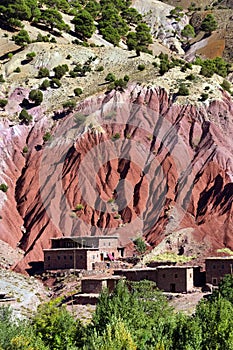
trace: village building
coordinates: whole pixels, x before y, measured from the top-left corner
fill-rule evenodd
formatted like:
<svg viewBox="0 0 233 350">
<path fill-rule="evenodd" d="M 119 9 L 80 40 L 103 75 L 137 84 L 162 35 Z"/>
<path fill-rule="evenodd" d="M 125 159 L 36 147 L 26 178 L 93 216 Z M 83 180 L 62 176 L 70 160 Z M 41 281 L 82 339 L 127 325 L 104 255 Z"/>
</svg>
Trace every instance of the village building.
<svg viewBox="0 0 233 350">
<path fill-rule="evenodd" d="M 112 261 L 123 256 L 124 248 L 119 246 L 119 241 L 118 236 L 86 236 L 82 237 L 73 237 L 51 238 L 51 249 L 44 249 L 44 270 L 67 269 L 80 269 L 93 270 L 95 267 L 95 263 L 99 263 L 107 260 Z"/>
<path fill-rule="evenodd" d="M 233 256 L 227 256 L 223 257 L 210 257 L 206 258 L 205 262 L 206 270 L 206 283 L 213 284 L 211 285 L 217 286 L 223 277 L 227 274 L 232 274 L 233 272 Z"/>
<path fill-rule="evenodd" d="M 81 293 L 94 293 L 98 294 L 102 292 L 103 289 L 108 289 L 109 292 L 112 292 L 119 281 L 120 280 L 124 279 L 126 277 L 115 275 L 111 276 L 100 276 L 84 277 L 81 281 Z"/>
</svg>

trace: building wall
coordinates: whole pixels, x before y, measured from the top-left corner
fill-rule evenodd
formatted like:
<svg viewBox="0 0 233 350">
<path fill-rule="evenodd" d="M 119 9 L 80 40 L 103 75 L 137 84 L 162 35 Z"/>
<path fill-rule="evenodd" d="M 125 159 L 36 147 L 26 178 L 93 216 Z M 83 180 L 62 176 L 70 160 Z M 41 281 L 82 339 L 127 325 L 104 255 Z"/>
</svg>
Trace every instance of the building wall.
<svg viewBox="0 0 233 350">
<path fill-rule="evenodd" d="M 132 281 L 140 281 L 145 279 L 148 280 L 152 281 L 157 282 L 157 270 L 155 269 L 132 269 L 126 270 L 122 269 L 124 270 L 117 270 L 113 273 L 121 276 L 125 276 L 127 280 Z"/>
<path fill-rule="evenodd" d="M 86 279 L 82 280 L 81 281 L 81 292 L 84 293 L 101 293 L 102 289 L 107 287 L 107 283 L 106 280 L 90 279 L 84 280 Z"/>
<path fill-rule="evenodd" d="M 193 289 L 193 269 L 184 267 L 185 268 L 178 267 L 164 268 L 166 267 L 160 268 L 158 266 L 157 271 L 158 269 L 157 280 L 157 287 L 162 290 L 168 292 L 185 292 L 192 291 Z"/>
<path fill-rule="evenodd" d="M 44 250 L 44 270 L 63 269 L 83 269 L 92 270 L 94 262 L 100 262 L 100 256 L 98 250 L 94 250 L 72 249 L 65 248 L 63 249 L 56 249 Z"/>
<path fill-rule="evenodd" d="M 218 285 L 221 279 L 227 274 L 231 274 L 233 270 L 233 258 L 228 259 L 218 258 L 215 259 L 213 258 L 209 259 L 206 259 L 206 283 L 209 283 L 214 285 Z"/>
</svg>

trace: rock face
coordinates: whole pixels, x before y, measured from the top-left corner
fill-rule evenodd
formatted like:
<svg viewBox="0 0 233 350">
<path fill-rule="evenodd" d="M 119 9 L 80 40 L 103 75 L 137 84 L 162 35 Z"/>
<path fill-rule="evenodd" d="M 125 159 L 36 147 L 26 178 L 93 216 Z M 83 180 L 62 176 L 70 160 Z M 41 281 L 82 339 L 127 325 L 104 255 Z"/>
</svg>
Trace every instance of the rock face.
<svg viewBox="0 0 233 350">
<path fill-rule="evenodd" d="M 82 102 L 75 111 L 56 113 L 53 123 L 48 127 L 48 121 L 38 109 L 33 110 L 34 122 L 32 126 L 11 126 L 5 122 L 1 129 L 2 174 L 2 179 L 9 187 L 7 194 L 1 193 L 1 205 L 0 238 L 15 247 L 19 245 L 25 252 L 25 256 L 16 266 L 16 270 L 23 271 L 31 261 L 43 260 L 42 248 L 49 248 L 51 237 L 78 235 L 119 234 L 122 244 L 128 244 L 131 239 L 142 233 L 152 248 L 177 230 L 187 228 L 190 233 L 187 238 L 201 242 L 206 250 L 225 246 L 233 248 L 232 230 L 233 162 L 232 156 L 233 106 L 230 96 L 223 93 L 222 100 L 196 105 L 177 105 L 173 96 L 168 96 L 164 89 L 134 85 L 124 92 L 113 92 L 107 95 L 96 96 Z M 43 141 L 43 135 L 49 129 L 54 138 L 49 142 Z M 26 143 L 29 151 L 25 154 L 21 151 Z"/>
</svg>

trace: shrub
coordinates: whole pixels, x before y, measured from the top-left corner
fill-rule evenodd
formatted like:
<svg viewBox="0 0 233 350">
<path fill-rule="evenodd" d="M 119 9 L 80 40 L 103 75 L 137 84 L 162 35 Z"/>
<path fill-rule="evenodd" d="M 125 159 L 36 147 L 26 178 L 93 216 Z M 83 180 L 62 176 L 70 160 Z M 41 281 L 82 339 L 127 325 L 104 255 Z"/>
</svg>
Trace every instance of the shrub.
<svg viewBox="0 0 233 350">
<path fill-rule="evenodd" d="M 113 135 L 112 138 L 113 141 L 116 140 L 120 139 L 120 133 L 117 133 Z"/>
<path fill-rule="evenodd" d="M 19 115 L 19 119 L 24 123 L 28 125 L 32 120 L 32 116 L 29 114 L 28 113 L 26 109 L 22 109 Z"/>
<path fill-rule="evenodd" d="M 50 81 L 47 79 L 45 79 L 41 84 L 39 88 L 42 90 L 48 90 L 46 89 L 50 87 Z"/>
<path fill-rule="evenodd" d="M 74 91 L 75 96 L 80 96 L 83 92 L 84 91 L 80 88 L 75 88 Z"/>
<path fill-rule="evenodd" d="M 105 69 L 104 68 L 103 66 L 98 66 L 100 67 L 97 67 L 96 71 L 101 72 Z"/>
<path fill-rule="evenodd" d="M 230 93 L 231 93 L 231 86 L 230 82 L 224 79 L 222 83 L 223 84 L 220 84 L 222 88 Z"/>
<path fill-rule="evenodd" d="M 44 142 L 46 142 L 50 140 L 51 140 L 52 137 L 51 136 L 50 132 L 46 132 L 43 137 Z"/>
<path fill-rule="evenodd" d="M 27 60 L 32 61 L 30 60 L 34 60 L 33 59 L 36 55 L 36 53 L 34 52 L 29 52 L 31 53 L 27 53 L 26 56 Z"/>
<path fill-rule="evenodd" d="M 185 96 L 189 95 L 189 89 L 184 85 L 186 84 L 181 83 L 179 87 L 179 89 L 177 93 L 178 95 Z"/>
<path fill-rule="evenodd" d="M 84 206 L 81 204 L 77 204 L 75 207 L 75 211 L 80 211 L 84 209 Z"/>
<path fill-rule="evenodd" d="M 20 73 L 21 71 L 20 67 L 18 67 L 13 71 L 16 73 Z"/>
<path fill-rule="evenodd" d="M 208 93 L 201 93 L 201 96 L 199 100 L 202 101 L 206 101 L 207 100 L 209 96 Z"/>
<path fill-rule="evenodd" d="M 0 83 L 4 83 L 5 81 L 3 77 L 3 74 L 0 74 Z"/>
<path fill-rule="evenodd" d="M 38 74 L 38 78 L 49 77 L 49 70 L 47 68 L 43 67 L 41 69 L 40 67 Z"/>
<path fill-rule="evenodd" d="M 7 192 L 8 188 L 9 187 L 5 184 L 4 183 L 0 184 L 0 190 L 5 193 Z"/>
<path fill-rule="evenodd" d="M 60 79 L 62 78 L 62 75 L 63 77 L 68 70 L 69 70 L 67 65 L 65 64 L 61 65 L 57 65 L 59 66 L 53 68 L 53 70 L 55 73 L 55 78 Z"/>
<path fill-rule="evenodd" d="M 86 119 L 86 116 L 81 114 L 76 114 L 74 118 L 74 121 L 78 124 L 76 125 L 80 125 L 83 124 Z"/>
<path fill-rule="evenodd" d="M 114 82 L 116 79 L 115 75 L 112 73 L 108 73 L 106 77 L 105 76 L 105 81 L 112 82 Z"/>
<path fill-rule="evenodd" d="M 42 103 L 43 99 L 43 94 L 40 90 L 36 89 L 32 90 L 31 90 L 29 94 L 29 99 L 35 102 L 35 105 L 40 105 Z"/>
<path fill-rule="evenodd" d="M 66 59 L 70 60 L 68 59 L 72 59 L 70 58 L 72 57 L 69 53 L 66 58 Z"/>
<path fill-rule="evenodd" d="M 57 88 L 61 87 L 62 84 L 61 84 L 60 80 L 56 78 L 52 78 L 50 82 L 50 86 L 53 88 Z"/>
<path fill-rule="evenodd" d="M 195 75 L 191 73 L 190 75 L 186 76 L 185 80 L 186 79 L 190 81 L 194 81 L 196 78 L 196 76 Z"/>
<path fill-rule="evenodd" d="M 63 104 L 63 108 L 66 108 L 71 109 L 75 108 L 76 104 L 76 101 L 74 100 L 70 100 L 64 103 Z"/>
<path fill-rule="evenodd" d="M 30 38 L 28 32 L 26 30 L 22 29 L 18 34 L 13 36 L 12 38 L 15 42 L 15 44 L 23 47 L 24 46 L 30 43 Z"/>
<path fill-rule="evenodd" d="M 183 29 L 181 32 L 181 35 L 187 38 L 191 38 L 195 37 L 195 32 L 193 26 L 189 24 L 187 24 Z"/>
<path fill-rule="evenodd" d="M 25 155 L 28 151 L 28 146 L 26 144 L 23 148 L 23 150 L 22 150 Z"/>
<path fill-rule="evenodd" d="M 217 29 L 218 25 L 218 23 L 213 15 L 214 14 L 207 14 L 207 15 L 203 21 L 202 21 L 200 29 L 208 33 L 209 34 L 211 34 L 211 32 Z"/>
<path fill-rule="evenodd" d="M 125 75 L 123 79 L 125 82 L 129 82 L 130 78 L 128 75 Z"/>
<path fill-rule="evenodd" d="M 9 102 L 5 99 L 0 99 L 0 108 L 4 108 L 7 104 Z"/>
<path fill-rule="evenodd" d="M 10 60 L 12 59 L 13 55 L 13 53 L 8 53 L 8 55 L 7 55 Z"/>
<path fill-rule="evenodd" d="M 138 68 L 139 71 L 141 71 L 145 70 L 145 65 L 143 64 L 139 64 L 137 68 Z"/>
</svg>

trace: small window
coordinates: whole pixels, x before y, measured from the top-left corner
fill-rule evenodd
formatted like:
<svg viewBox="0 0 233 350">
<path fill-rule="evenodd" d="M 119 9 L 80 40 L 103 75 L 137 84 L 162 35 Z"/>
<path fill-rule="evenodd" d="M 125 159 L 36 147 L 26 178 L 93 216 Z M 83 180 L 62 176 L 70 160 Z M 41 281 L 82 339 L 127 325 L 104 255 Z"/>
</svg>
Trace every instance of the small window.
<svg viewBox="0 0 233 350">
<path fill-rule="evenodd" d="M 66 256 L 64 256 L 64 260 L 66 260 Z"/>
<path fill-rule="evenodd" d="M 60 260 L 60 256 L 57 256 L 57 259 Z"/>
<path fill-rule="evenodd" d="M 217 268 L 215 267 L 217 266 L 213 265 L 213 269 Z"/>
<path fill-rule="evenodd" d="M 93 255 L 92 258 L 95 259 L 95 255 Z"/>
<path fill-rule="evenodd" d="M 47 256 L 47 260 L 50 260 L 50 256 Z"/>
<path fill-rule="evenodd" d="M 70 260 L 74 259 L 72 258 L 74 257 L 70 256 Z"/>
<path fill-rule="evenodd" d="M 222 269 L 224 269 L 224 263 L 222 266 Z"/>
<path fill-rule="evenodd" d="M 178 278 L 178 276 L 179 275 L 175 274 L 175 278 Z"/>
<path fill-rule="evenodd" d="M 103 244 L 105 247 L 105 242 Z"/>
<path fill-rule="evenodd" d="M 213 285 L 217 285 L 217 278 L 212 278 L 212 283 Z"/>
<path fill-rule="evenodd" d="M 192 273 L 190 273 L 190 278 L 192 278 Z"/>
<path fill-rule="evenodd" d="M 162 277 L 165 278 L 165 274 L 163 274 Z"/>
<path fill-rule="evenodd" d="M 109 243 L 109 247 L 111 245 L 110 241 Z"/>
</svg>

